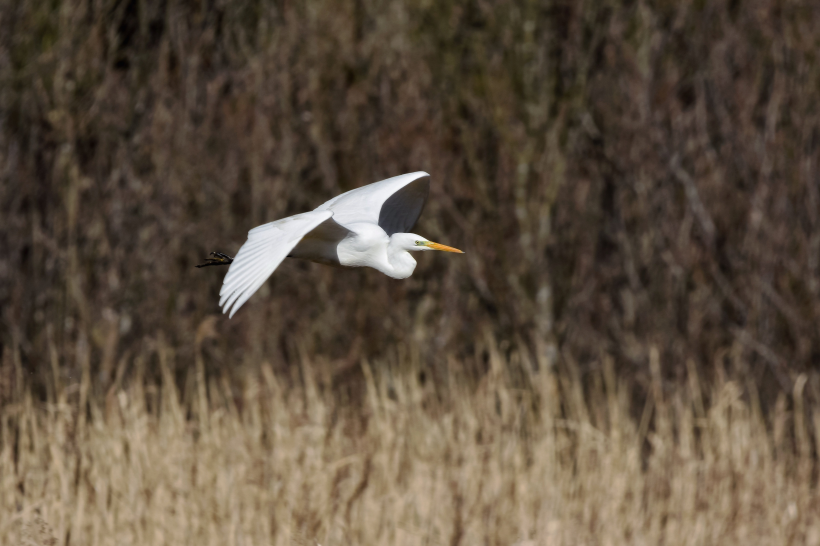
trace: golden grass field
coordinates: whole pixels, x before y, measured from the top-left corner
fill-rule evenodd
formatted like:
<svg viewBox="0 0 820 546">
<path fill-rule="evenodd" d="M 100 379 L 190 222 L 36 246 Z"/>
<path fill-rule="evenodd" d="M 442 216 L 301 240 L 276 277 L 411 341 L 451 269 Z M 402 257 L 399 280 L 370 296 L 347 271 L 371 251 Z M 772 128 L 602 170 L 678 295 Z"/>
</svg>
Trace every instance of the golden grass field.
<svg viewBox="0 0 820 546">
<path fill-rule="evenodd" d="M 793 396 L 780 398 L 768 419 L 763 417 L 753 389 L 724 379 L 707 388 L 691 369 L 687 388 L 662 392 L 657 351 L 652 352 L 652 395 L 637 418 L 628 410 L 630 394 L 606 361 L 582 388 L 573 370 L 539 372 L 513 382 L 503 357 L 491 350 L 490 371 L 478 385 L 467 388 L 455 370 L 445 385 L 419 382 L 413 373 L 392 374 L 392 365 L 361 362 L 366 388 L 358 402 L 334 393 L 320 380 L 309 357 L 303 357 L 297 387 L 266 364 L 246 376 L 242 391 L 228 395 L 228 381 L 198 382 L 189 401 L 180 401 L 164 361 L 165 385 L 118 388 L 97 400 L 90 396 L 88 374 L 77 388 L 63 388 L 56 403 L 39 404 L 28 395 L 1 410 L 0 544 L 174 545 L 349 545 L 758 544 L 817 544 L 820 540 L 816 467 L 807 419 L 820 425 L 820 413 L 808 416 L 802 400 L 805 377 L 798 378 Z M 77 413 L 78 399 L 89 411 Z"/>
</svg>

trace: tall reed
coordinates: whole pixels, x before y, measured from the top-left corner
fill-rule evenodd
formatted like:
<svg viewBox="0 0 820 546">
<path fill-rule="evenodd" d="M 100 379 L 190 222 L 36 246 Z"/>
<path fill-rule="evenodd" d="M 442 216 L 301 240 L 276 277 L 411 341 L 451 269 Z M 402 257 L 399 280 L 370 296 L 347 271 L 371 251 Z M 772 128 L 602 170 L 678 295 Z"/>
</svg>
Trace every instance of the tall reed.
<svg viewBox="0 0 820 546">
<path fill-rule="evenodd" d="M 365 378 L 365 391 L 344 396 L 327 384 L 310 357 L 303 358 L 296 383 L 264 362 L 245 375 L 240 390 L 215 377 L 182 397 L 169 374 L 161 385 L 136 383 L 103 396 L 82 398 L 91 380 L 86 376 L 78 390 L 61 390 L 55 402 L 41 405 L 30 393 L 0 412 L 0 541 L 4 544 L 165 545 L 336 544 L 485 544 L 515 546 L 551 544 L 728 544 L 817 543 L 819 536 L 816 447 L 805 430 L 820 414 L 806 412 L 803 401 L 804 376 L 799 377 L 793 394 L 781 396 L 770 416 L 762 416 L 755 391 L 729 380 L 706 386 L 691 367 L 686 387 L 664 391 L 655 350 L 651 396 L 635 419 L 628 382 L 616 376 L 612 360 L 604 360 L 585 388 L 570 371 L 544 370 L 527 377 L 524 388 L 509 373 L 510 363 L 495 351 L 488 372 L 476 386 L 454 371 L 446 388 L 420 379 L 411 362 L 358 362 Z"/>
</svg>

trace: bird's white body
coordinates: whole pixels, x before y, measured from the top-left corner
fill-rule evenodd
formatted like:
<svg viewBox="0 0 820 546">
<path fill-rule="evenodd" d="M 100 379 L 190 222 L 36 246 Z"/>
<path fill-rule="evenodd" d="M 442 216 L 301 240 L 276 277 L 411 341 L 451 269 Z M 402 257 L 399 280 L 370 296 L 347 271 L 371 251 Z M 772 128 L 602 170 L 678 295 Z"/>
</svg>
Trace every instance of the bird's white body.
<svg viewBox="0 0 820 546">
<path fill-rule="evenodd" d="M 329 265 L 344 267 L 372 267 L 393 278 L 402 279 L 411 276 L 417 264 L 409 251 L 438 250 L 461 252 L 408 232 L 413 227 L 422 211 L 429 192 L 429 175 L 423 171 L 395 177 L 346 192 L 323 204 L 313 211 L 278 220 L 253 229 L 231 264 L 220 292 L 220 304 L 231 317 L 266 280 L 286 257 L 302 258 Z"/>
</svg>

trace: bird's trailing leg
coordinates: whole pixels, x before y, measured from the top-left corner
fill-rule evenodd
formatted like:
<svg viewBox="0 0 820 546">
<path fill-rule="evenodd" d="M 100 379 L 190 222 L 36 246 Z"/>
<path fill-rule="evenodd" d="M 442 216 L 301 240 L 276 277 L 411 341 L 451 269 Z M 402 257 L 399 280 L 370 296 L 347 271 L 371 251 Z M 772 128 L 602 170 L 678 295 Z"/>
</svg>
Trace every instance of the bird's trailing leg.
<svg viewBox="0 0 820 546">
<path fill-rule="evenodd" d="M 233 262 L 233 258 L 225 254 L 217 252 L 211 252 L 210 255 L 214 258 L 207 258 L 207 262 L 203 264 L 196 265 L 197 268 L 200 268 L 208 266 L 227 265 L 231 264 Z"/>
</svg>

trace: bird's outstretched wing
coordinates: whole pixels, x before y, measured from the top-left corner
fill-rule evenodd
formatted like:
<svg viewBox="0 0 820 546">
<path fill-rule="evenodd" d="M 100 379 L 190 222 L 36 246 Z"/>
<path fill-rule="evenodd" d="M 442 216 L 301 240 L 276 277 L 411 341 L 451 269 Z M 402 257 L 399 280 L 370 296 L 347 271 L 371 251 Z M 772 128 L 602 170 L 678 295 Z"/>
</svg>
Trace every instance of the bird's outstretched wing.
<svg viewBox="0 0 820 546">
<path fill-rule="evenodd" d="M 223 309 L 223 313 L 230 311 L 229 318 L 253 295 L 301 240 L 306 235 L 335 214 L 330 210 L 316 210 L 278 220 L 255 228 L 249 231 L 247 240 L 239 250 L 224 279 L 220 294 L 220 305 Z"/>
<path fill-rule="evenodd" d="M 429 192 L 429 173 L 419 171 L 394 177 L 349 191 L 338 196 L 318 207 L 316 211 L 332 210 L 336 222 L 343 225 L 359 222 L 367 222 L 379 225 L 389 236 L 397 232 L 410 232 L 421 214 Z"/>
</svg>

